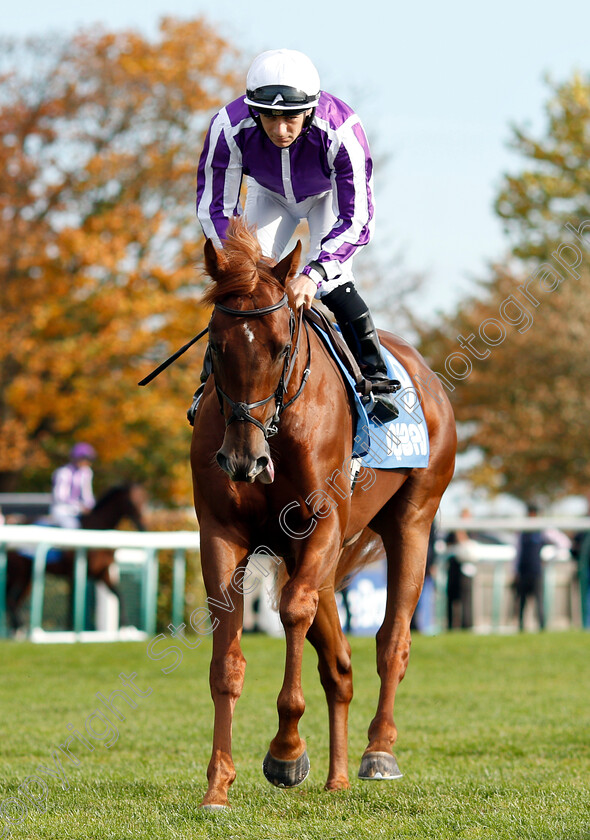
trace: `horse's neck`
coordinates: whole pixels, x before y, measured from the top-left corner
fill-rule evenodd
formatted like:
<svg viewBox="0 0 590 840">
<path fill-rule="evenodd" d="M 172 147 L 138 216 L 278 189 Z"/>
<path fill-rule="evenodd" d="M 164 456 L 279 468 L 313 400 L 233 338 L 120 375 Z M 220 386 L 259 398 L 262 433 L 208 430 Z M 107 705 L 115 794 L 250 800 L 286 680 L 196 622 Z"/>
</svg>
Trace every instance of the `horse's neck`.
<svg viewBox="0 0 590 840">
<path fill-rule="evenodd" d="M 117 504 L 115 498 L 108 503 L 98 509 L 91 510 L 89 513 L 82 517 L 82 527 L 85 529 L 104 530 L 108 530 L 116 528 L 122 517 L 119 506 Z"/>
<path fill-rule="evenodd" d="M 310 343 L 310 366 L 312 373 L 307 383 L 293 404 L 288 408 L 286 413 L 294 412 L 307 419 L 302 423 L 296 423 L 291 429 L 292 435 L 297 443 L 307 445 L 311 427 L 325 426 L 324 419 L 329 418 L 327 429 L 323 428 L 324 442 L 332 438 L 341 439 L 346 423 L 346 403 L 351 400 L 343 375 L 338 366 L 337 362 L 325 346 L 323 341 L 310 325 L 307 330 L 301 325 L 302 333 L 297 362 L 295 366 L 285 402 L 294 396 L 301 383 L 305 368 L 308 364 L 308 339 Z M 318 382 L 323 377 L 323 388 L 318 388 Z M 336 416 L 339 422 L 334 422 Z"/>
</svg>

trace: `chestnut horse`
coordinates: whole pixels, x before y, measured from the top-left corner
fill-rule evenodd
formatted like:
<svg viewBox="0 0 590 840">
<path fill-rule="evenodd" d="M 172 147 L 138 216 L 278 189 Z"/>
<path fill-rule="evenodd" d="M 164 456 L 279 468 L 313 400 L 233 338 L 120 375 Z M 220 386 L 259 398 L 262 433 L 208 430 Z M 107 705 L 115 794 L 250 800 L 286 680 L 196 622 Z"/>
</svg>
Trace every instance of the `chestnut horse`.
<svg viewBox="0 0 590 840">
<path fill-rule="evenodd" d="M 348 389 L 321 340 L 294 309 L 288 284 L 298 271 L 301 243 L 276 265 L 262 256 L 256 239 L 241 221 L 233 220 L 222 250 L 217 250 L 209 239 L 205 245 L 205 269 L 213 282 L 203 298 L 214 307 L 209 326 L 209 343 L 213 368 L 196 415 L 191 450 L 195 508 L 200 525 L 202 566 L 214 634 L 209 680 L 215 709 L 213 748 L 207 774 L 209 785 L 201 806 L 212 809 L 228 806 L 228 790 L 236 775 L 231 749 L 232 716 L 243 686 L 245 662 L 241 649 L 243 591 L 249 557 L 261 545 L 278 556 L 285 571 L 278 607 L 286 638 L 286 661 L 283 684 L 278 697 L 278 729 L 262 765 L 266 778 L 277 786 L 292 787 L 308 776 L 309 760 L 297 726 L 305 708 L 300 676 L 305 638 L 315 647 L 329 711 L 330 762 L 326 790 L 348 789 L 347 720 L 352 691 L 350 647 L 342 631 L 334 592 L 347 573 L 376 558 L 372 550 L 385 550 L 388 559 L 386 616 L 377 634 L 377 669 L 382 684 L 359 774 L 360 779 L 397 778 L 400 774 L 392 750 L 397 734 L 392 712 L 396 690 L 407 668 L 410 645 L 410 622 L 422 589 L 430 527 L 455 467 L 456 433 L 452 410 L 439 382 L 416 351 L 400 338 L 380 332 L 381 340 L 402 363 L 414 381 L 429 382 L 420 397 L 430 437 L 430 458 L 427 468 L 376 470 L 373 483 L 362 481 L 351 494 L 350 460 L 355 422 Z M 327 502 L 327 482 L 335 503 Z M 228 609 L 230 591 L 233 609 Z"/>
<path fill-rule="evenodd" d="M 144 508 L 147 500 L 144 488 L 140 485 L 132 483 L 120 485 L 110 488 L 97 502 L 94 508 L 81 516 L 81 527 L 85 529 L 108 530 L 115 528 L 124 519 L 129 519 L 138 530 L 145 531 L 144 516 Z M 23 555 L 16 551 L 9 551 L 7 557 L 7 578 L 6 601 L 7 611 L 12 629 L 16 631 L 22 626 L 19 610 L 31 587 L 32 570 L 33 562 L 31 557 Z M 118 587 L 111 575 L 111 567 L 114 561 L 114 550 L 97 548 L 88 550 L 88 576 L 90 580 L 103 582 L 119 600 L 120 624 L 126 624 L 125 610 Z M 71 550 L 62 550 L 59 559 L 46 565 L 46 573 L 65 578 L 69 581 L 73 596 L 73 587 L 75 560 L 75 552 Z"/>
</svg>

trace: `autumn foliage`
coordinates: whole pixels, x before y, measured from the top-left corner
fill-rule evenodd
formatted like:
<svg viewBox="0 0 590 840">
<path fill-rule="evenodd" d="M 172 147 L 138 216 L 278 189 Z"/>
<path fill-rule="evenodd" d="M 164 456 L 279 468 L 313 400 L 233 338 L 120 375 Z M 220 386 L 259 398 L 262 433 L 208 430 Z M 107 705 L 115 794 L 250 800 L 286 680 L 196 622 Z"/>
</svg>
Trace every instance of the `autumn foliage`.
<svg viewBox="0 0 590 840">
<path fill-rule="evenodd" d="M 590 355 L 587 348 L 590 331 L 590 223 L 581 239 L 573 233 L 590 217 L 590 79 L 576 75 L 566 83 L 554 86 L 547 107 L 546 134 L 537 138 L 520 129 L 514 129 L 513 146 L 525 159 L 521 172 L 506 175 L 495 205 L 511 242 L 506 259 L 491 266 L 489 279 L 481 283 L 477 294 L 462 303 L 455 313 L 421 329 L 421 349 L 446 380 L 459 425 L 461 451 L 471 453 L 471 465 L 466 473 L 476 485 L 495 491 L 507 491 L 522 499 L 552 499 L 567 493 L 587 493 L 590 486 L 590 438 L 587 431 L 590 414 Z M 573 248 L 562 250 L 569 242 Z"/>
<path fill-rule="evenodd" d="M 164 19 L 153 41 L 133 32 L 80 31 L 72 37 L 0 43 L 0 367 L 0 488 L 48 490 L 50 472 L 60 463 L 75 440 L 88 440 L 98 449 L 97 477 L 106 484 L 123 477 L 146 480 L 155 494 L 169 501 L 189 503 L 188 451 L 191 431 L 184 416 L 199 375 L 203 347 L 192 351 L 148 388 L 137 388 L 139 378 L 204 327 L 208 315 L 198 303 L 202 238 L 194 213 L 196 166 L 206 127 L 213 110 L 237 94 L 243 74 L 237 54 L 201 19 L 186 22 Z"/>
</svg>

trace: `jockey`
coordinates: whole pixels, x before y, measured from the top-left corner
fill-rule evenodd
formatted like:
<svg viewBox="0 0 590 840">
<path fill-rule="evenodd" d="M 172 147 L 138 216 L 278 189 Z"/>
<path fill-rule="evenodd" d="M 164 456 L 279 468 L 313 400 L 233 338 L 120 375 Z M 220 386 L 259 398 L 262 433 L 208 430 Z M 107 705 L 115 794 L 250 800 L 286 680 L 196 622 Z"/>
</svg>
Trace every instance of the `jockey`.
<svg viewBox="0 0 590 840">
<path fill-rule="evenodd" d="M 305 267 L 290 283 L 297 307 L 310 307 L 316 297 L 333 313 L 345 339 L 366 378 L 378 386 L 373 394 L 373 412 L 383 423 L 399 415 L 390 393 L 398 383 L 390 382 L 370 310 L 355 287 L 352 265 L 355 253 L 369 242 L 373 231 L 373 206 L 372 161 L 362 122 L 347 104 L 320 89 L 319 73 L 306 55 L 295 50 L 280 49 L 264 52 L 254 59 L 246 78 L 246 93 L 224 107 L 212 119 L 199 162 L 197 181 L 197 215 L 205 234 L 219 248 L 231 217 L 241 214 L 240 189 L 244 175 L 248 186 L 243 215 L 255 230 L 264 255 L 279 260 L 300 221 L 306 218 L 309 229 L 309 250 Z M 201 382 L 187 415 L 191 426 L 206 379 L 211 370 L 207 352 Z"/>
<path fill-rule="evenodd" d="M 70 463 L 54 471 L 52 479 L 52 493 L 51 518 L 53 522 L 61 527 L 70 528 L 80 528 L 80 515 L 93 509 L 95 502 L 92 486 L 93 474 L 91 463 L 96 458 L 96 453 L 93 447 L 87 443 L 80 442 L 75 444 L 70 453 Z"/>
</svg>

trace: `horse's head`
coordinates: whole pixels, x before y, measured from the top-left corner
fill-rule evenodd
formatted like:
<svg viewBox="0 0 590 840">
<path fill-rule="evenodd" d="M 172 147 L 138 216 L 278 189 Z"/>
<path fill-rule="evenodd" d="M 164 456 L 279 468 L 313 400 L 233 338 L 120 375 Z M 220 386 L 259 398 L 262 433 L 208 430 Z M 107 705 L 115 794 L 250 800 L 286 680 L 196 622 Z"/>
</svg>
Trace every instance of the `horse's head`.
<svg viewBox="0 0 590 840">
<path fill-rule="evenodd" d="M 285 285 L 297 272 L 301 247 L 299 242 L 292 252 L 276 265 L 262 256 L 257 240 L 240 220 L 231 223 L 225 247 L 218 251 L 209 239 L 205 245 L 205 267 L 213 282 L 205 296 L 204 300 L 215 305 L 209 328 L 209 343 L 216 389 L 226 426 L 223 444 L 216 454 L 217 462 L 232 481 L 271 483 L 274 477 L 274 469 L 267 438 L 275 432 L 292 366 L 291 362 L 296 323 Z"/>
</svg>

